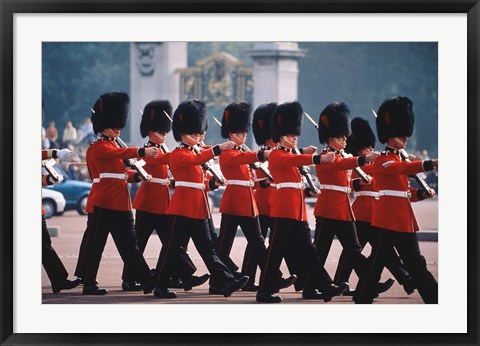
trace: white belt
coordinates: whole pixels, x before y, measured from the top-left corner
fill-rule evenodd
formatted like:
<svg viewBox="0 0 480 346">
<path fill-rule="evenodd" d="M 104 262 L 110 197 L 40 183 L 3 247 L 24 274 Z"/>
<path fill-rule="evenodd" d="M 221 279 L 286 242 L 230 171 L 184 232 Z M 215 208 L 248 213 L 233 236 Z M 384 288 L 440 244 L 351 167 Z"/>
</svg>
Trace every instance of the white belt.
<svg viewBox="0 0 480 346">
<path fill-rule="evenodd" d="M 410 191 L 406 191 L 388 190 L 380 190 L 379 192 L 379 196 L 390 196 L 406 198 L 410 198 L 411 197 L 411 193 Z"/>
<path fill-rule="evenodd" d="M 228 180 L 224 182 L 226 183 L 224 184 L 229 185 L 236 185 L 248 187 L 254 187 L 254 181 L 248 180 L 249 181 L 243 180 Z"/>
<path fill-rule="evenodd" d="M 100 182 L 100 178 L 94 178 L 92 181 L 92 183 L 96 183 Z"/>
<path fill-rule="evenodd" d="M 194 188 L 196 189 L 203 190 L 205 189 L 205 185 L 202 183 L 197 183 L 182 181 L 176 181 L 175 183 L 175 187 L 181 186 L 186 187 Z"/>
<path fill-rule="evenodd" d="M 330 185 L 320 184 L 320 189 L 324 189 L 333 190 L 346 193 L 350 193 L 352 188 L 348 187 L 334 185 Z"/>
<path fill-rule="evenodd" d="M 128 179 L 128 175 L 124 173 L 102 173 L 98 175 L 100 176 L 98 177 L 103 178 L 123 179 L 122 180 Z"/>
<path fill-rule="evenodd" d="M 163 185 L 169 185 L 170 183 L 170 179 L 166 178 L 167 179 L 155 178 L 150 178 L 152 179 L 148 182 L 155 183 Z"/>
<path fill-rule="evenodd" d="M 277 189 L 288 188 L 303 189 L 305 188 L 305 184 L 302 182 L 285 182 L 283 183 L 277 183 L 276 186 Z"/>
<path fill-rule="evenodd" d="M 366 196 L 371 197 L 378 198 L 379 196 L 378 192 L 370 191 L 357 191 L 359 192 L 355 192 L 355 197 Z"/>
<path fill-rule="evenodd" d="M 270 187 L 276 187 L 277 184 L 273 183 L 272 184 L 271 182 Z"/>
</svg>

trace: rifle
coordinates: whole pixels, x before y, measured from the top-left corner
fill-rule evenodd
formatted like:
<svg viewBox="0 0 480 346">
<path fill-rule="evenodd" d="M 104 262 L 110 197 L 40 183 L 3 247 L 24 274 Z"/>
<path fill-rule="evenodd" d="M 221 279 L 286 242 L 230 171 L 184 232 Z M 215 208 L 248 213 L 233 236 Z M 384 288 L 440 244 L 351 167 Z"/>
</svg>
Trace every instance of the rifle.
<svg viewBox="0 0 480 346">
<path fill-rule="evenodd" d="M 252 168 L 256 169 L 255 170 L 259 169 L 269 180 L 273 182 L 273 177 L 266 166 L 259 162 L 256 162 L 252 164 Z M 247 145 L 243 144 L 242 143 L 241 149 L 242 147 L 242 151 L 247 152 L 252 152 L 252 151 Z M 221 127 L 222 127 L 222 125 L 220 121 L 215 117 L 213 116 L 214 121 Z"/>
<path fill-rule="evenodd" d="M 365 183 L 369 183 L 370 181 L 367 174 L 359 167 L 357 167 L 353 169 L 358 175 Z M 313 119 L 305 112 L 304 113 L 317 130 L 318 132 L 319 128 L 319 127 Z M 340 155 L 342 158 L 346 158 L 350 157 L 342 150 L 340 151 Z"/>
<path fill-rule="evenodd" d="M 145 161 L 141 160 L 139 161 L 134 158 L 130 158 L 132 159 L 125 159 L 124 162 L 126 166 L 135 169 L 143 181 L 147 181 L 149 177 L 147 172 L 143 169 L 143 165 L 145 165 Z M 122 148 L 128 148 L 128 147 L 119 136 L 115 139 L 116 143 Z"/>
<path fill-rule="evenodd" d="M 430 194 L 430 188 L 429 186 L 421 176 L 418 173 L 413 175 L 409 175 L 409 177 L 414 179 L 418 184 L 423 192 L 428 195 Z M 408 158 L 408 154 L 405 149 L 400 149 L 399 151 L 402 161 L 410 161 Z M 377 116 L 376 112 L 372 109 L 373 115 L 374 113 L 375 118 L 377 118 Z"/>
<path fill-rule="evenodd" d="M 223 186 L 225 183 L 225 178 L 221 172 L 221 171 L 217 162 L 216 163 L 214 159 L 211 159 L 201 165 L 203 170 L 209 171 Z M 196 146 L 193 147 L 196 154 L 200 153 L 202 151 L 200 147 L 196 145 Z"/>
<path fill-rule="evenodd" d="M 53 181 L 58 182 L 59 180 L 59 175 L 58 173 L 53 166 L 57 162 L 53 159 L 48 159 L 50 160 L 42 160 L 42 167 L 45 168 L 46 171 Z"/>
<path fill-rule="evenodd" d="M 314 182 L 315 178 L 311 175 L 309 167 L 305 166 L 301 166 L 297 167 L 300 173 L 305 179 L 309 188 L 314 192 L 318 191 L 318 189 L 314 184 Z M 298 148 L 294 147 L 292 151 L 296 154 L 301 154 Z"/>
</svg>

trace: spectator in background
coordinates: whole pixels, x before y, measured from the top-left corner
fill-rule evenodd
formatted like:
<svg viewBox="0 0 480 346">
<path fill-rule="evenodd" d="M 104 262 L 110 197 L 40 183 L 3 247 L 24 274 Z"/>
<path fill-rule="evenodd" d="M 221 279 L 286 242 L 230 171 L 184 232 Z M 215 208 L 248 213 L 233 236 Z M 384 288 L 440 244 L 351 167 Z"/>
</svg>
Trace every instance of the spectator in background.
<svg viewBox="0 0 480 346">
<path fill-rule="evenodd" d="M 50 142 L 46 136 L 46 130 L 42 125 L 41 130 L 42 148 L 43 149 L 49 149 L 50 147 Z"/>
<path fill-rule="evenodd" d="M 50 148 L 58 148 L 59 146 L 57 141 L 58 137 L 58 131 L 55 125 L 55 121 L 50 121 L 48 128 L 46 130 L 46 136 L 47 138 L 50 142 Z"/>
<path fill-rule="evenodd" d="M 66 125 L 63 131 L 62 143 L 62 147 L 66 147 L 70 144 L 75 144 L 77 139 L 77 131 L 75 127 L 73 125 L 71 121 L 67 121 Z"/>
<path fill-rule="evenodd" d="M 86 118 L 80 130 L 81 132 L 81 136 L 77 136 L 79 137 L 79 142 L 85 140 L 85 141 L 88 145 L 89 143 L 94 141 L 95 139 L 95 135 L 93 130 L 93 126 L 90 118 Z"/>
</svg>

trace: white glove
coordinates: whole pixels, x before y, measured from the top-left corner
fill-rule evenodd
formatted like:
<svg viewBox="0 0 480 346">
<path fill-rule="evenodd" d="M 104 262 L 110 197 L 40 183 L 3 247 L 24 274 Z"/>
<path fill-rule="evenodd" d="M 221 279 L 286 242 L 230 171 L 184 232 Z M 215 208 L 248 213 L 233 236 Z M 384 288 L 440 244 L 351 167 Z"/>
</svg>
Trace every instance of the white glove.
<svg viewBox="0 0 480 346">
<path fill-rule="evenodd" d="M 63 175 L 59 175 L 58 177 L 58 181 L 55 183 L 57 184 L 61 183 L 64 179 Z"/>
<path fill-rule="evenodd" d="M 69 149 L 60 149 L 62 150 L 57 150 L 57 157 L 60 159 L 65 159 L 69 158 L 72 154 L 72 151 Z"/>
</svg>

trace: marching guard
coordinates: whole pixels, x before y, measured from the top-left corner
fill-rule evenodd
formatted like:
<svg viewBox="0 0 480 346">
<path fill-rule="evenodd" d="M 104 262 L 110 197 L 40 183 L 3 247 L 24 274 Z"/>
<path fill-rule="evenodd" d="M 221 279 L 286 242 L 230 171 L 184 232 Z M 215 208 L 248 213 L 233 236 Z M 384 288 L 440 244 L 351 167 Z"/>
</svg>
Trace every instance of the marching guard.
<svg viewBox="0 0 480 346">
<path fill-rule="evenodd" d="M 170 200 L 169 189 L 171 182 L 168 175 L 168 165 L 171 153 L 166 150 L 165 137 L 171 130 L 171 122 L 166 114 L 172 114 L 172 106 L 168 100 L 157 100 L 149 103 L 144 107 L 140 127 L 140 131 L 143 138 L 148 136 L 149 140 L 145 148 L 156 147 L 160 152 L 158 157 L 145 158 L 146 163 L 143 168 L 153 177 L 148 181 L 142 182 L 133 202 L 133 207 L 136 211 L 135 218 L 135 232 L 139 249 L 143 253 L 146 247 L 148 240 L 155 229 L 163 247 L 167 244 L 170 225 L 170 219 L 167 213 Z M 175 277 L 181 277 L 189 281 L 183 282 L 183 287 L 186 291 L 204 283 L 209 277 L 208 273 L 199 278 L 191 276 L 198 270 L 187 253 L 186 244 L 178 249 L 178 257 L 175 261 Z M 124 267 L 122 289 L 126 291 L 136 291 L 141 289 L 141 285 L 134 280 L 135 274 L 127 263 Z"/>
<path fill-rule="evenodd" d="M 274 226 L 270 238 L 267 259 L 260 283 L 260 288 L 256 296 L 257 302 L 276 303 L 282 302 L 282 298 L 275 294 L 276 290 L 275 283 L 277 279 L 277 272 L 283 258 L 288 253 L 300 265 L 305 268 L 308 275 L 302 295 L 306 299 L 322 299 L 326 302 L 348 289 L 348 283 L 343 283 L 339 286 L 335 285 L 317 255 L 315 246 L 312 242 L 306 212 L 304 184 L 297 166 L 312 165 L 320 165 L 334 160 L 333 152 L 325 155 L 315 155 L 315 147 L 310 147 L 301 154 L 293 154 L 292 150 L 297 146 L 298 137 L 301 133 L 303 110 L 299 102 L 289 102 L 277 106 L 273 114 L 271 124 L 272 140 L 280 145 L 269 154 L 269 169 L 277 186 L 272 199 L 270 215 Z"/>
<path fill-rule="evenodd" d="M 176 298 L 175 292 L 168 290 L 168 279 L 173 271 L 175 264 L 173 259 L 177 257 L 174 253 L 179 251 L 179 247 L 192 239 L 199 253 L 206 265 L 214 281 L 222 285 L 224 297 L 227 297 L 244 286 L 248 280 L 248 275 L 236 278 L 228 267 L 223 263 L 215 252 L 213 243 L 211 238 L 208 220 L 211 216 L 210 207 L 207 196 L 207 191 L 218 187 L 215 177 L 207 181 L 200 165 L 221 154 L 225 150 L 233 149 L 234 143 L 230 141 L 212 147 L 197 154 L 195 148 L 206 128 L 206 106 L 202 101 L 194 99 L 182 102 L 174 112 L 172 128 L 174 137 L 182 145 L 171 152 L 170 160 L 170 168 L 175 181 L 175 189 L 167 213 L 172 216 L 168 245 L 162 247 L 156 269 L 156 286 L 154 290 L 154 296 L 160 298 Z"/>
<path fill-rule="evenodd" d="M 62 290 L 71 289 L 77 287 L 80 283 L 80 279 L 70 280 L 68 278 L 68 273 L 62 262 L 52 245 L 51 238 L 49 234 L 45 218 L 45 211 L 42 205 L 42 264 L 50 280 L 53 293 L 58 293 Z M 42 150 L 42 160 L 46 160 L 58 158 L 64 159 L 69 157 L 72 152 L 68 149 L 63 149 L 59 150 L 55 149 L 49 149 L 45 150 Z M 63 182 L 63 176 L 59 175 L 55 177 L 47 173 L 48 174 L 42 174 L 42 186 L 47 186 Z M 43 106 L 42 108 L 42 116 L 43 114 Z"/>
<path fill-rule="evenodd" d="M 87 165 L 91 165 L 98 173 L 100 179 L 93 198 L 94 211 L 92 224 L 93 240 L 91 244 L 92 248 L 86 250 L 88 254 L 88 260 L 84 280 L 83 295 L 103 295 L 108 293 L 107 289 L 100 288 L 96 283 L 96 276 L 108 235 L 110 232 L 124 263 L 128 263 L 135 275 L 135 280 L 140 282 L 145 294 L 152 292 L 154 282 L 153 276 L 138 247 L 134 231 L 134 224 L 130 198 L 127 183 L 140 181 L 139 173 L 131 170 L 126 170 L 124 160 L 140 157 L 158 157 L 158 149 L 154 147 L 150 148 L 121 148 L 119 144 L 119 136 L 127 121 L 129 109 L 129 98 L 127 94 L 122 92 L 112 92 L 101 95 L 94 105 L 92 112 L 92 121 L 95 133 L 100 133 L 99 139 L 92 144 L 87 156 Z"/>
<path fill-rule="evenodd" d="M 361 168 L 368 176 L 372 177 L 372 182 L 369 184 L 364 183 L 357 172 L 353 170 L 351 180 L 351 186 L 355 192 L 355 199 L 352 205 L 352 210 L 355 217 L 355 224 L 360 245 L 363 249 L 367 243 L 372 244 L 376 238 L 372 235 L 375 231 L 371 226 L 371 220 L 372 216 L 378 196 L 378 192 L 374 186 L 375 178 L 373 174 L 373 164 L 367 164 Z M 351 120 L 351 134 L 347 139 L 347 143 L 345 152 L 355 156 L 367 155 L 374 151 L 376 142 L 376 138 L 367 120 L 358 117 Z M 395 278 L 404 288 L 409 295 L 414 292 L 410 276 L 405 266 L 395 251 L 392 251 L 387 259 L 386 266 Z M 353 263 L 346 250 L 343 249 L 339 259 L 338 264 L 334 278 L 335 283 L 348 281 L 353 269 Z M 354 290 L 350 290 L 349 295 L 353 295 Z M 346 292 L 342 295 L 347 295 Z"/>
<path fill-rule="evenodd" d="M 256 152 L 245 151 L 244 147 L 247 136 L 251 126 L 251 109 L 248 103 L 243 102 L 239 103 L 231 103 L 225 108 L 222 119 L 221 134 L 223 138 L 230 140 L 236 144 L 232 150 L 226 150 L 219 158 L 220 168 L 226 180 L 226 188 L 221 200 L 220 211 L 222 213 L 220 231 L 216 246 L 219 257 L 225 262 L 229 257 L 239 225 L 249 244 L 252 248 L 253 261 L 263 270 L 267 253 L 264 240 L 260 230 L 257 206 L 253 194 L 254 188 L 268 187 L 268 183 L 264 180 L 255 183 L 253 172 L 250 166 L 257 162 L 265 162 L 272 150 L 260 150 Z M 259 287 L 255 283 L 255 277 L 250 277 L 249 283 L 241 290 L 248 291 L 257 291 Z M 296 277 L 286 279 L 291 285 Z M 279 279 L 281 279 L 281 272 L 277 272 Z M 283 289 L 287 286 L 279 284 Z"/>
<path fill-rule="evenodd" d="M 269 230 L 273 229 L 270 217 L 270 207 L 272 194 L 275 189 L 273 181 L 268 181 L 266 175 L 261 170 L 257 169 L 255 173 L 258 181 L 263 181 L 262 186 L 256 187 L 254 194 L 254 198 L 257 206 L 261 235 L 265 240 Z M 271 139 L 270 123 L 273 112 L 278 104 L 277 103 L 262 104 L 254 111 L 252 125 L 252 130 L 256 143 L 260 146 L 260 150 L 272 151 L 277 145 Z M 247 243 L 242 264 L 242 272 L 250 277 L 250 281 L 246 286 L 254 289 L 258 289 L 255 285 L 255 281 L 257 266 L 257 261 L 254 254 L 253 246 Z"/>
<path fill-rule="evenodd" d="M 396 250 L 410 273 L 413 282 L 424 302 L 428 304 L 438 304 L 438 284 L 432 274 L 428 271 L 426 261 L 420 251 L 416 233 L 419 229 L 411 204 L 413 202 L 433 197 L 435 193 L 432 189 L 425 190 L 410 188 L 408 176 L 438 168 L 438 160 L 419 160 L 415 161 L 403 160 L 401 154 L 414 130 L 414 112 L 413 103 L 409 98 L 398 96 L 387 99 L 381 104 L 376 121 L 378 140 L 387 146 L 374 164 L 373 170 L 375 178 L 375 185 L 378 190 L 379 198 L 372 216 L 372 226 L 376 228 L 376 241 L 374 242 L 366 275 L 360 278 L 353 299 L 356 303 L 371 304 L 373 300 L 372 288 L 378 281 L 388 256 L 392 251 Z"/>
</svg>

